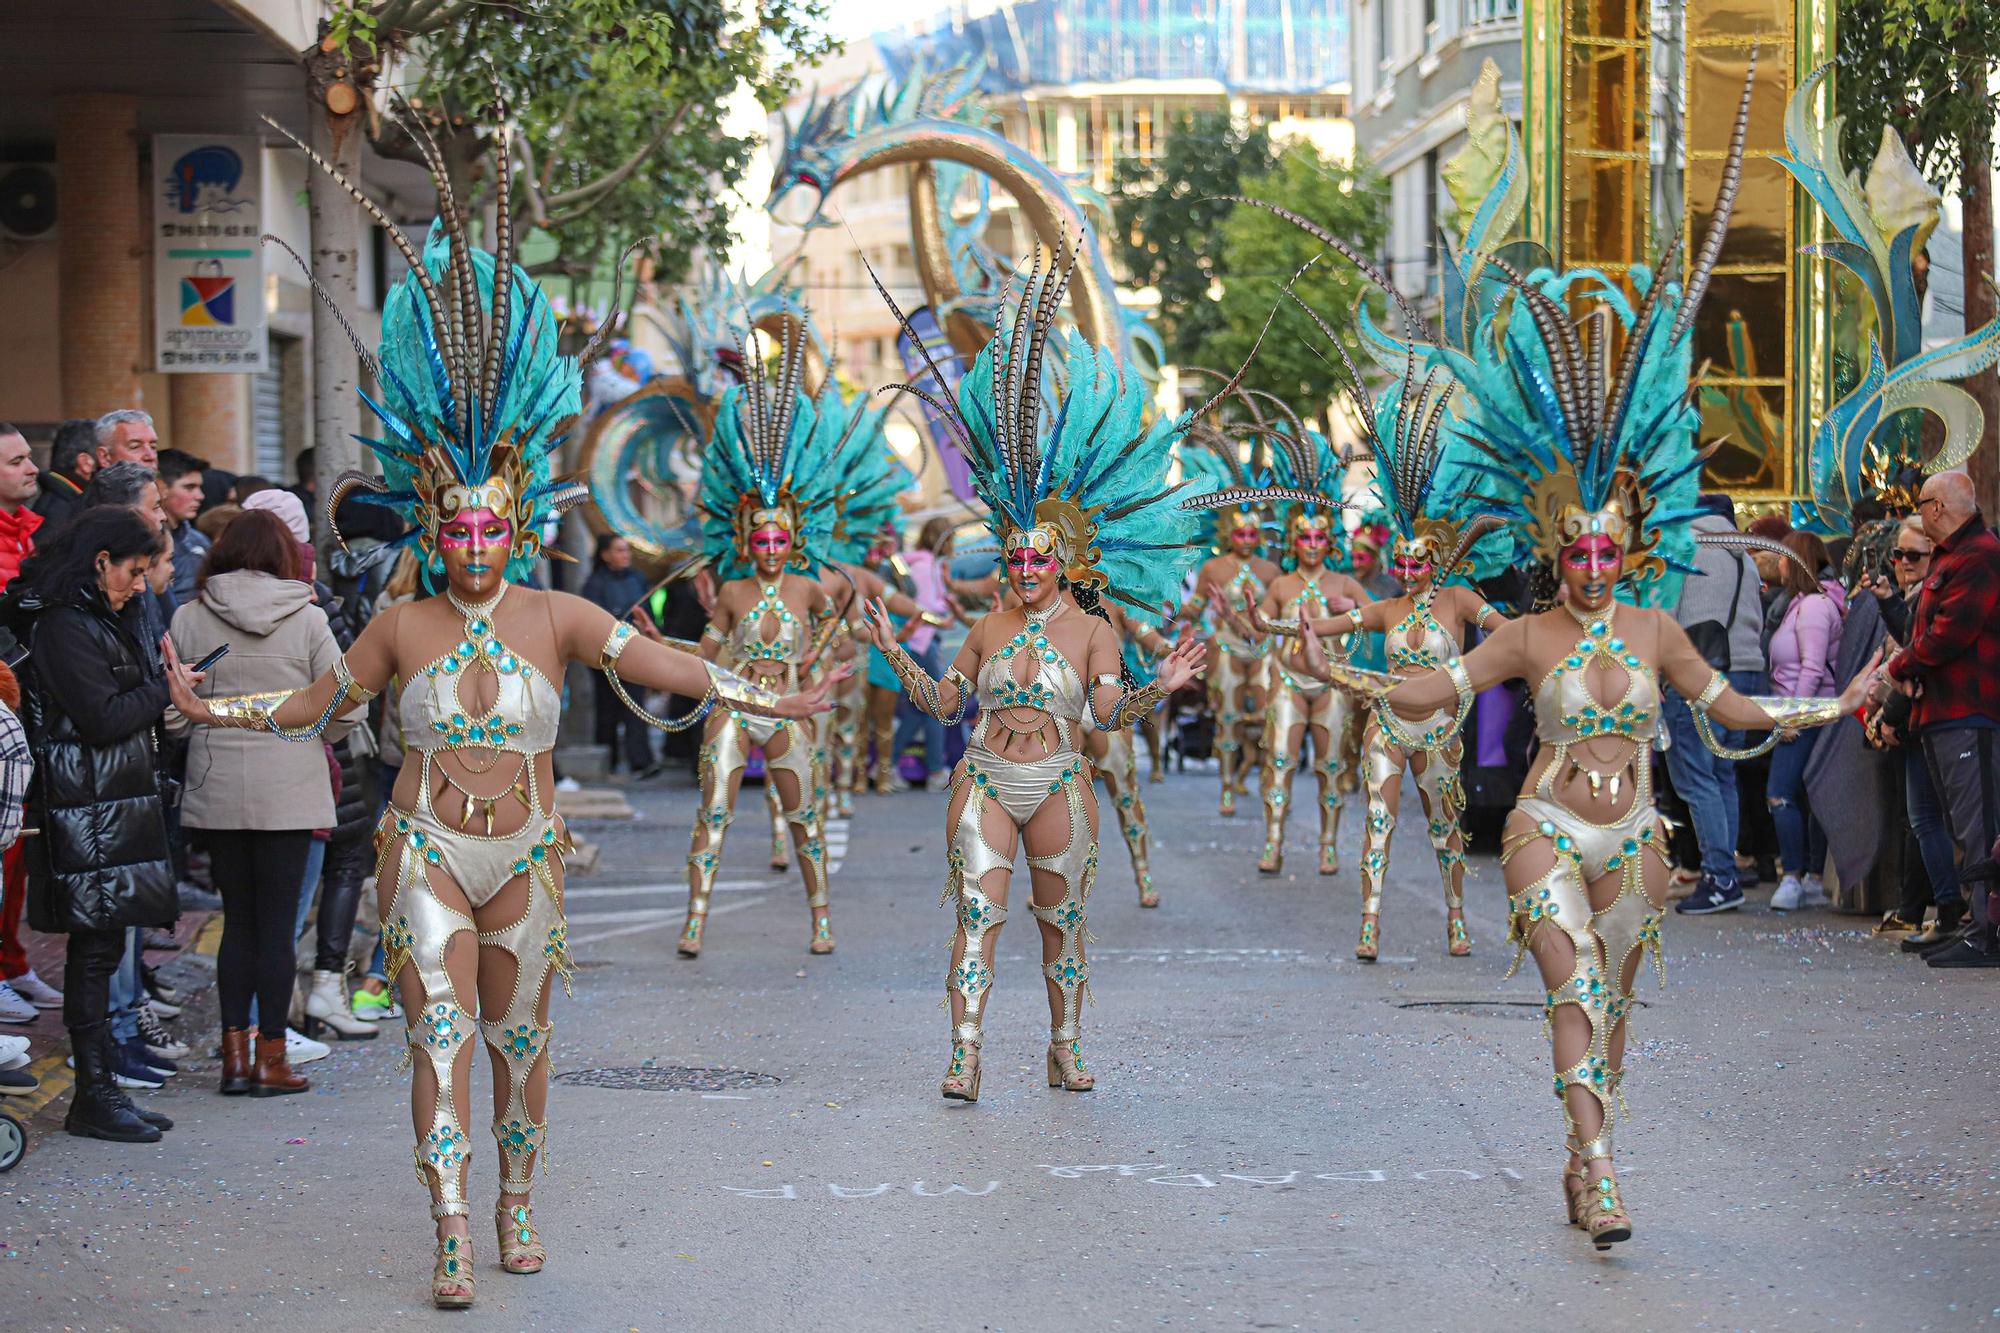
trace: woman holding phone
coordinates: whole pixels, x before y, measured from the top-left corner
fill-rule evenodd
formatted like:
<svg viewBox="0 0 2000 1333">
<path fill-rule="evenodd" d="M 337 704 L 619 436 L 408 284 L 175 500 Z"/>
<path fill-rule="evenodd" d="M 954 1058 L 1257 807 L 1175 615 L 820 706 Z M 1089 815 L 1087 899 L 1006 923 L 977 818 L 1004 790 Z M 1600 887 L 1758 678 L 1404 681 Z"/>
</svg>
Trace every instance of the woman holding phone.
<svg viewBox="0 0 2000 1333">
<path fill-rule="evenodd" d="M 286 1060 L 285 1032 L 296 963 L 295 922 L 313 830 L 335 823 L 333 794 L 324 752 L 268 733 L 203 727 L 190 737 L 182 826 L 202 832 L 226 910 L 216 969 L 222 1033 L 221 1093 L 265 1097 L 305 1091 L 309 1084 Z M 283 520 L 266 511 L 247 510 L 228 526 L 211 549 L 196 580 L 197 598 L 176 611 L 171 632 L 178 652 L 191 661 L 228 648 L 209 668 L 204 694 L 283 692 L 303 688 L 331 669 L 340 654 L 324 613 L 313 604 L 312 587 L 298 579 L 297 545 Z M 335 740 L 351 726 L 352 718 L 336 718 L 327 727 L 326 740 Z M 259 1040 L 249 1033 L 251 997 L 257 1001 Z M 170 730 L 188 729 L 178 713 L 169 718 Z"/>
</svg>

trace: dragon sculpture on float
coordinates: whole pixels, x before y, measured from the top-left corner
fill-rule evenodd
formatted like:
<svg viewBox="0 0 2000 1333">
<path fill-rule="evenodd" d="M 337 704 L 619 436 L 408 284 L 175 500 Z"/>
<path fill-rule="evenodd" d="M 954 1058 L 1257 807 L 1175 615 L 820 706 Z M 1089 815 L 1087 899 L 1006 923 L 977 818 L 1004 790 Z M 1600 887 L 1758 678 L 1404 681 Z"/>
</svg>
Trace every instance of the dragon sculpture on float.
<svg viewBox="0 0 2000 1333">
<path fill-rule="evenodd" d="M 679 479 L 697 477 L 722 393 L 746 378 L 742 358 L 748 331 L 758 330 L 781 340 L 790 324 L 803 324 L 809 394 L 828 378 L 829 350 L 817 327 L 806 317 L 799 289 L 787 281 L 784 268 L 774 269 L 752 282 L 705 262 L 676 301 L 670 320 L 647 314 L 667 341 L 677 369 L 649 379 L 634 392 L 600 411 L 583 433 L 580 460 L 595 505 L 584 511 L 594 533 L 615 532 L 625 537 L 650 567 L 696 544 Z"/>
<path fill-rule="evenodd" d="M 811 211 L 799 224 L 808 229 L 827 224 L 821 214 L 836 187 L 863 174 L 899 165 L 910 165 L 909 198 L 913 252 L 920 282 L 954 349 L 969 363 L 992 338 L 1000 285 L 1014 267 L 987 247 L 983 235 L 986 216 L 984 184 L 997 184 L 1012 196 L 1037 241 L 1055 255 L 1078 252 L 1070 300 L 1075 327 L 1094 345 L 1114 348 L 1121 363 L 1144 367 L 1134 355 L 1135 342 L 1158 351 L 1157 338 L 1117 302 L 1115 283 L 1094 226 L 1074 184 L 993 129 L 977 98 L 986 63 L 963 60 L 934 70 L 920 56 L 904 78 L 874 88 L 862 83 L 826 100 L 815 95 L 787 133 L 766 207 L 775 217 L 795 191 L 810 191 Z M 953 221 L 951 203 L 966 182 L 952 165 L 977 173 L 975 209 L 969 221 Z"/>
</svg>

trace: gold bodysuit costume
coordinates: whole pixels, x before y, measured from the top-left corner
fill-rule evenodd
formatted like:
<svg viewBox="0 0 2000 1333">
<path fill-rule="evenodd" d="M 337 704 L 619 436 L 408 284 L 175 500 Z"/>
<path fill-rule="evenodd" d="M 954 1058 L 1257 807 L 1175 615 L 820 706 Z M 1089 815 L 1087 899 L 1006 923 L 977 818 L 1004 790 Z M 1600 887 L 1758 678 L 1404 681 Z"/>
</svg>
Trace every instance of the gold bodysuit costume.
<svg viewBox="0 0 2000 1333">
<path fill-rule="evenodd" d="M 1222 787 L 1220 809 L 1224 815 L 1234 815 L 1236 795 L 1242 782 L 1249 728 L 1258 721 L 1257 713 L 1244 709 L 1243 698 L 1246 691 L 1266 691 L 1269 681 L 1268 642 L 1247 640 L 1218 616 L 1212 624 L 1210 641 L 1214 651 L 1205 670 L 1207 690 L 1214 721 L 1214 747 L 1218 757 Z M 1220 591 L 1242 611 L 1261 602 L 1266 589 L 1262 580 L 1247 562 Z M 1256 755 L 1254 746 L 1247 754 Z"/>
<path fill-rule="evenodd" d="M 1592 618 L 1572 653 L 1556 665 L 1534 691 L 1537 733 L 1546 754 L 1533 795 L 1520 798 L 1516 808 L 1536 822 L 1528 829 L 1509 834 L 1502 849 L 1503 866 L 1531 844 L 1547 841 L 1555 854 L 1550 871 L 1510 899 L 1510 938 L 1518 946 L 1510 977 L 1540 930 L 1560 929 L 1572 940 L 1576 962 L 1570 980 L 1545 995 L 1545 1014 L 1552 1024 L 1558 1005 L 1576 1005 L 1589 1022 L 1591 1040 L 1581 1059 L 1555 1075 L 1554 1090 L 1565 1111 L 1568 1147 L 1584 1162 L 1612 1156 L 1613 1097 L 1622 1108 L 1622 1068 L 1612 1065 L 1611 1039 L 1628 1016 L 1633 997 L 1622 981 L 1635 949 L 1650 949 L 1663 985 L 1659 930 L 1663 914 L 1643 893 L 1642 865 L 1647 854 L 1666 862 L 1666 834 L 1652 800 L 1648 749 L 1656 734 L 1660 696 L 1655 672 L 1613 632 L 1609 615 Z M 1578 775 L 1588 781 L 1592 797 L 1615 805 L 1621 793 L 1623 773 L 1601 774 L 1571 751 L 1577 744 L 1608 737 L 1633 742 L 1631 805 L 1607 823 L 1586 819 L 1556 797 L 1557 786 Z M 1575 1087 L 1590 1093 L 1603 1108 L 1603 1130 L 1590 1143 L 1581 1143 L 1565 1093 Z M 1607 707 L 1588 685 L 1589 667 L 1601 661 L 1623 670 L 1628 681 L 1622 697 Z M 1620 889 L 1610 905 L 1593 910 L 1588 883 L 1614 870 L 1621 874 Z"/>
<path fill-rule="evenodd" d="M 1460 822 L 1464 801 L 1459 771 L 1464 744 L 1455 735 L 1448 747 L 1424 753 L 1424 770 L 1415 774 L 1430 841 L 1439 866 L 1448 911 L 1462 911 L 1463 835 Z M 1391 744 L 1371 714 L 1363 728 L 1364 788 L 1368 805 L 1360 876 L 1364 917 L 1380 915 L 1382 890 L 1396 818 L 1385 797 L 1392 783 L 1400 783 L 1403 769 L 1414 756 L 1391 755 Z M 1458 657 L 1458 645 L 1430 612 L 1432 597 L 1415 597 L 1412 612 L 1385 635 L 1387 664 L 1393 675 L 1418 676 Z M 1454 949 L 1470 947 L 1461 916 L 1453 916 L 1450 942 Z M 1361 944 L 1365 949 L 1376 945 L 1374 922 L 1363 921 Z M 1410 642 L 1411 630 L 1420 630 L 1416 644 Z M 1411 726 L 1412 731 L 1426 726 L 1428 722 Z"/>
<path fill-rule="evenodd" d="M 832 945 L 820 800 L 823 795 L 815 728 L 806 721 L 758 716 L 731 709 L 699 747 L 699 769 L 702 803 L 693 827 L 687 866 L 690 890 L 688 914 L 682 937 L 683 953 L 698 951 L 723 848 L 725 831 L 733 821 L 732 785 L 747 765 L 752 747 L 765 747 L 767 789 L 776 793 L 776 813 L 803 833 L 800 867 L 814 917 L 814 945 Z M 726 665 L 741 667 L 754 662 L 782 662 L 781 692 L 798 689 L 798 662 L 810 639 L 807 624 L 783 601 L 780 582 L 760 583 L 760 600 L 734 624 L 718 655 Z M 779 772 L 792 775 L 798 794 L 789 804 L 774 779 Z M 771 741 L 782 736 L 788 740 L 782 755 L 770 755 Z M 777 627 L 773 638 L 762 637 L 767 620 Z M 703 637 L 719 638 L 712 625 Z"/>
<path fill-rule="evenodd" d="M 528 1194 L 535 1156 L 546 1151 L 547 1125 L 529 1116 L 525 1088 L 537 1062 L 547 1058 L 552 1027 L 537 1020 L 551 971 L 568 983 L 571 972 L 557 864 L 570 843 L 557 815 L 543 803 L 534 759 L 556 745 L 561 697 L 554 683 L 497 637 L 492 616 L 501 599 L 472 607 L 447 594 L 466 620 L 458 645 L 404 681 L 399 713 L 408 749 L 420 756 L 417 808 L 386 807 L 378 827 L 378 881 L 385 886 L 382 935 L 388 977 L 397 977 L 406 960 L 415 966 L 426 1001 L 407 1026 L 408 1045 L 431 1063 L 437 1090 L 429 1127 L 416 1144 L 418 1180 L 438 1187 L 437 1216 L 467 1214 L 463 1175 L 470 1153 L 468 1135 L 456 1118 L 458 1050 L 471 1034 L 473 1017 L 459 1005 L 443 960 L 451 937 L 474 933 L 480 946 L 503 949 L 517 962 L 513 991 L 495 1013 L 481 1006 L 478 1029 L 507 1074 L 504 1095 L 496 1093 L 492 1131 L 499 1149 L 503 1193 Z M 439 867 L 478 908 L 516 878 L 527 878 L 527 898 L 520 917 L 503 928 L 480 933 L 470 917 L 446 905 L 432 890 L 426 867 Z M 497 754 L 489 769 L 514 765 L 513 783 L 492 797 L 476 795 L 438 761 L 443 750 Z M 468 675 L 491 672 L 497 688 L 491 708 L 473 717 L 462 704 L 458 686 Z M 439 817 L 433 801 L 434 780 L 461 792 L 465 813 L 454 828 Z M 496 811 L 511 812 L 517 800 L 527 820 L 513 833 L 492 834 Z"/>
<path fill-rule="evenodd" d="M 1312 746 L 1312 768 L 1319 788 L 1319 874 L 1338 873 L 1337 835 L 1342 804 L 1340 772 L 1345 731 L 1352 725 L 1355 709 L 1348 697 L 1325 683 L 1287 670 L 1281 655 L 1274 653 L 1266 661 L 1268 676 L 1264 719 L 1262 797 L 1265 813 L 1265 843 L 1262 866 L 1274 873 L 1281 867 L 1292 781 L 1299 754 L 1290 741 L 1294 727 L 1301 729 L 1301 741 Z M 1325 613 L 1329 603 L 1315 576 L 1281 608 L 1280 623 L 1295 622 L 1304 607 Z M 1311 728 L 1321 727 L 1328 737 L 1324 744 L 1312 739 Z"/>
<path fill-rule="evenodd" d="M 1062 614 L 1066 603 L 1058 599 L 1045 619 L 1031 619 L 980 667 L 976 693 L 981 715 L 952 784 L 950 800 L 969 793 L 951 831 L 945 901 L 957 899 L 959 926 L 948 984 L 963 1000 L 963 1014 L 954 1028 L 953 1073 L 961 1070 L 966 1045 L 981 1042 L 983 1005 L 994 974 L 983 943 L 988 932 L 1004 923 L 1008 912 L 981 887 L 985 875 L 1012 871 L 1012 859 L 989 845 L 981 830 L 986 808 L 997 804 L 1018 830 L 1052 799 L 1068 805 L 1070 835 L 1065 848 L 1050 856 L 1027 856 L 1029 867 L 1057 875 L 1065 888 L 1061 900 L 1047 907 L 1030 900 L 1030 912 L 1061 935 L 1056 957 L 1043 964 L 1043 973 L 1062 995 L 1060 1015 L 1051 1026 L 1051 1042 L 1070 1046 L 1077 1073 L 1085 1072 L 1080 1049 L 1080 1007 L 1089 979 L 1084 947 L 1085 904 L 1096 874 L 1097 845 L 1085 799 L 1092 774 L 1079 742 L 1087 705 L 1087 683 L 1044 633 L 1047 622 Z M 1003 757 L 988 747 L 996 729 L 1015 732 L 998 714 L 1009 709 L 1032 709 L 1052 719 L 1062 743 L 1041 759 L 1029 761 Z M 1026 657 L 1036 669 L 1025 685 L 1011 674 L 1015 658 Z M 970 686 L 960 674 L 949 673 L 964 697 Z"/>
</svg>

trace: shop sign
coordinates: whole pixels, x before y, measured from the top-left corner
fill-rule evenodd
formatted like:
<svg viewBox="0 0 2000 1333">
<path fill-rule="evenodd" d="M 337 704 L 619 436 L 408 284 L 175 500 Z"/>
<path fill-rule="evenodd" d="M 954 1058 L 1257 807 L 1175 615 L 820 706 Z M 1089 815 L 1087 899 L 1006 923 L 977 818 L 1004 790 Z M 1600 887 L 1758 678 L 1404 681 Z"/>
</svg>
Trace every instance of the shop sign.
<svg viewBox="0 0 2000 1333">
<path fill-rule="evenodd" d="M 153 236 L 155 365 L 163 373 L 252 373 L 266 368 L 268 345 L 260 237 L 262 230 L 261 144 L 255 137 L 164 134 L 153 136 Z"/>
</svg>

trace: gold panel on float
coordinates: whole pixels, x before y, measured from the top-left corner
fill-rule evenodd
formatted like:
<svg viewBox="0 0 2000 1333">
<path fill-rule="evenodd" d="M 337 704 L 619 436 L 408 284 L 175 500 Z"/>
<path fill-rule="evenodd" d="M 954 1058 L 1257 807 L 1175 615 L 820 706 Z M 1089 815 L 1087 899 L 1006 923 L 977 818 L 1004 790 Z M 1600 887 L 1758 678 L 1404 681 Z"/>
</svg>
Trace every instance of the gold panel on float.
<svg viewBox="0 0 2000 1333">
<path fill-rule="evenodd" d="M 1640 40 L 1648 35 L 1643 12 L 1629 0 L 1569 0 L 1568 27 L 1570 36 L 1580 38 L 1594 37 L 1627 40 Z"/>
<path fill-rule="evenodd" d="M 1789 264 L 1792 257 L 1789 226 L 1792 215 L 1790 178 L 1776 162 L 1768 158 L 1746 158 L 1741 165 L 1741 181 L 1720 260 L 1721 265 L 1767 265 L 1775 267 Z M 1715 198 L 1726 162 L 1721 158 L 1691 160 L 1686 170 L 1685 185 L 1689 221 L 1685 244 L 1691 252 L 1698 248 L 1711 221 Z M 1782 305 L 1773 312 L 1782 315 Z"/>
<path fill-rule="evenodd" d="M 1698 47 L 1690 51 L 1687 70 L 1686 141 L 1690 155 L 1726 155 L 1740 101 L 1750 47 Z M 1745 142 L 1746 154 L 1783 151 L 1783 118 L 1792 83 L 1788 53 L 1767 42 L 1758 48 L 1756 73 Z"/>
<path fill-rule="evenodd" d="M 1616 273 L 1645 253 L 1645 212 L 1642 192 L 1647 188 L 1647 163 L 1629 159 L 1597 159 L 1573 155 L 1565 166 L 1566 215 L 1564 233 L 1567 267 L 1585 264 Z"/>
<path fill-rule="evenodd" d="M 1646 144 L 1648 91 L 1645 53 L 1636 48 L 1577 44 L 1570 51 L 1568 101 L 1565 118 L 1565 148 L 1567 152 L 1636 151 Z"/>
<path fill-rule="evenodd" d="M 1786 293 L 1786 271 L 1781 269 L 1766 273 L 1716 273 L 1695 319 L 1694 363 L 1710 362 L 1710 378 L 1784 378 L 1787 368 L 1787 341 L 1782 306 Z"/>
<path fill-rule="evenodd" d="M 1783 38 L 1787 46 L 1792 33 L 1794 0 L 1687 0 L 1687 30 L 1706 38 L 1767 36 Z"/>
<path fill-rule="evenodd" d="M 1705 381 L 1697 394 L 1701 421 L 1696 435 L 1699 442 L 1723 441 L 1704 469 L 1707 485 L 1732 491 L 1770 492 L 1782 489 L 1788 482 L 1784 471 L 1789 433 L 1785 410 L 1785 389 L 1780 385 L 1750 385 Z"/>
</svg>

